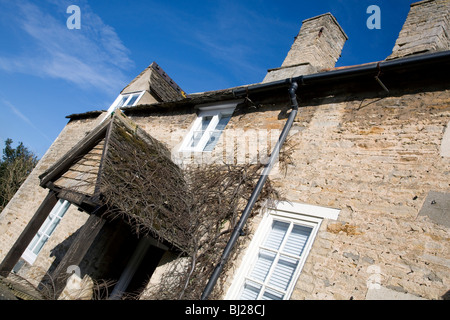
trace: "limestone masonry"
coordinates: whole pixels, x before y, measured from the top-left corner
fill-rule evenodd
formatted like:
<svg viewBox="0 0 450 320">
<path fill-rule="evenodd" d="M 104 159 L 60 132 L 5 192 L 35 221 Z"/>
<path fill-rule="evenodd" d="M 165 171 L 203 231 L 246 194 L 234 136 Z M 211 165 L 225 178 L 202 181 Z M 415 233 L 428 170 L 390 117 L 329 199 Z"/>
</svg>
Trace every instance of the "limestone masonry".
<svg viewBox="0 0 450 320">
<path fill-rule="evenodd" d="M 252 161 L 273 148 L 291 111 L 288 87 L 270 87 L 271 82 L 285 80 L 288 85 L 295 77 L 320 74 L 322 78 L 303 83 L 296 92 L 299 109 L 288 137 L 289 159 L 273 169 L 269 179 L 287 202 L 299 204 L 339 211 L 336 220 L 327 214 L 308 212 L 290 212 L 290 216 L 302 215 L 316 219 L 318 228 L 293 278 L 295 283 L 286 291 L 290 299 L 346 300 L 383 299 L 449 299 L 450 281 L 450 89 L 448 80 L 450 40 L 450 0 L 425 0 L 413 4 L 391 54 L 387 57 L 384 72 L 368 74 L 359 66 L 334 69 L 348 37 L 330 12 L 304 21 L 300 31 L 281 66 L 270 70 L 261 84 L 239 88 L 248 94 L 237 98 L 235 88 L 187 95 L 154 63 L 122 90 L 122 95 L 145 91 L 137 105 L 123 107 L 122 112 L 139 128 L 167 146 L 175 161 L 192 161 L 192 154 L 179 151 L 199 117 L 205 119 L 222 105 L 235 103 L 235 109 L 212 152 L 196 154 L 197 159 L 237 163 L 237 153 L 246 161 Z M 12 253 L 22 250 L 17 241 L 49 193 L 40 183 L 40 177 L 105 120 L 105 110 L 70 116 L 66 126 L 0 216 L 0 261 L 14 261 Z M 90 283 L 88 279 L 101 279 L 107 275 L 117 281 L 125 274 L 138 243 L 126 225 L 116 221 L 101 229 L 78 264 L 83 281 L 72 279 L 72 283 Z M 92 213 L 80 209 L 72 202 L 71 206 L 32 264 L 19 259 L 14 272 L 37 285 L 66 258 L 66 252 L 78 252 L 72 245 L 80 234 L 86 234 L 82 226 L 91 225 Z M 263 209 L 248 221 L 252 234 L 232 268 L 221 277 L 224 291 L 222 298 L 233 297 L 235 283 L 245 278 L 243 265 L 251 255 L 254 241 L 268 214 Z M 149 275 L 137 268 L 135 277 L 145 278 L 146 289 L 139 291 L 143 300 L 153 284 L 157 284 L 178 256 L 174 251 L 153 242 L 151 247 L 157 260 L 138 262 L 153 267 Z M 73 297 L 66 287 L 63 297 Z M 338 78 L 345 70 L 350 76 Z M 261 143 L 258 137 L 262 132 L 265 136 Z M 49 183 L 45 188 L 57 188 Z"/>
</svg>

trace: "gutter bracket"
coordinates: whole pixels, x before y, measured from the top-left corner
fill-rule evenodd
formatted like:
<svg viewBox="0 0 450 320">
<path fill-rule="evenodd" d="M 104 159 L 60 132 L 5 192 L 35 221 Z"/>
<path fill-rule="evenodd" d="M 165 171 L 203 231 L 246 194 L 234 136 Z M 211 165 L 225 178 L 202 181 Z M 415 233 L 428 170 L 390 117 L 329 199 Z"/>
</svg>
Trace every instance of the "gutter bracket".
<svg viewBox="0 0 450 320">
<path fill-rule="evenodd" d="M 378 62 L 377 65 L 378 73 L 375 77 L 375 79 L 386 92 L 389 93 L 389 90 L 384 84 L 379 77 L 380 77 L 381 73 L 380 62 Z"/>
</svg>

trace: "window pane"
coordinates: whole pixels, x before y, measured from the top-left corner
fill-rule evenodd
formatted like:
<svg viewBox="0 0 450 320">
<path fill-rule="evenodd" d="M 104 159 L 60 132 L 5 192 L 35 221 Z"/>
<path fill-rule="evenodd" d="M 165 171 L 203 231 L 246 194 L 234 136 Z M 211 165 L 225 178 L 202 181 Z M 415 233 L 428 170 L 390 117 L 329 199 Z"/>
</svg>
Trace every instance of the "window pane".
<svg viewBox="0 0 450 320">
<path fill-rule="evenodd" d="M 126 106 L 130 106 L 134 105 L 134 104 L 138 98 L 140 94 L 138 92 L 137 94 L 133 94 L 129 100 L 127 101 Z"/>
<path fill-rule="evenodd" d="M 203 136 L 212 119 L 211 115 L 207 117 L 202 117 L 202 119 L 199 130 L 194 131 L 191 139 L 190 146 L 190 147 L 195 148 L 198 144 Z"/>
<path fill-rule="evenodd" d="M 35 248 L 34 247 L 33 253 L 37 255 L 40 251 L 46 242 L 47 242 L 48 238 L 47 236 L 43 236 L 38 243 Z"/>
<path fill-rule="evenodd" d="M 61 208 L 62 209 L 58 210 L 57 216 L 61 218 L 62 218 L 68 209 L 70 205 L 70 202 L 66 200 L 60 200 L 61 202 Z"/>
<path fill-rule="evenodd" d="M 263 245 L 263 246 L 271 249 L 278 250 L 284 238 L 289 227 L 289 223 L 287 223 L 279 221 L 275 221 L 272 223 L 272 227 L 270 232 Z"/>
<path fill-rule="evenodd" d="M 48 236 L 51 236 L 54 230 L 58 224 L 60 220 L 56 218 L 54 218 L 52 222 L 48 228 L 44 231 Z"/>
<path fill-rule="evenodd" d="M 227 124 L 231 118 L 231 115 L 223 115 L 219 120 L 218 124 L 216 126 L 215 130 L 210 133 L 210 137 L 206 145 L 205 146 L 204 151 L 212 151 L 217 143 L 218 143 L 220 137 Z"/>
<path fill-rule="evenodd" d="M 125 102 L 128 98 L 128 96 L 123 96 L 120 100 L 117 105 L 117 107 L 122 107 Z"/>
<path fill-rule="evenodd" d="M 310 234 L 311 234 L 312 228 L 298 225 L 294 225 L 293 229 L 289 235 L 285 245 L 282 251 L 293 255 L 300 256 L 305 246 Z"/>
<path fill-rule="evenodd" d="M 262 300 L 282 300 L 284 296 L 284 294 L 278 292 L 270 289 L 271 288 L 267 288 L 262 296 Z"/>
<path fill-rule="evenodd" d="M 215 130 L 222 131 L 223 131 L 231 118 L 231 115 L 223 115 L 220 119 L 217 125 Z"/>
<path fill-rule="evenodd" d="M 286 290 L 288 287 L 298 264 L 298 260 L 297 259 L 281 256 L 278 261 L 274 271 L 269 281 L 269 285 L 270 285 L 282 290 Z"/>
<path fill-rule="evenodd" d="M 202 137 L 204 132 L 202 131 L 194 131 L 193 134 L 190 145 L 190 147 L 196 147 L 198 144 L 201 138 Z"/>
<path fill-rule="evenodd" d="M 49 218 L 46 218 L 48 219 L 50 218 L 53 219 L 53 217 L 58 216 L 59 216 L 60 212 L 63 207 L 63 206 L 67 201 L 60 199 L 58 201 L 52 209 L 49 215 Z"/>
<path fill-rule="evenodd" d="M 261 285 L 248 281 L 245 282 L 244 287 L 241 293 L 240 300 L 256 300 L 261 289 Z"/>
<path fill-rule="evenodd" d="M 42 230 L 49 236 L 51 236 L 54 231 L 54 230 L 59 223 L 66 212 L 70 205 L 70 202 L 69 202 L 65 200 L 59 200 L 59 201 L 52 211 L 52 212 L 47 219 L 45 226 L 45 228 L 43 225 Z"/>
<path fill-rule="evenodd" d="M 261 249 L 259 253 L 258 258 L 254 267 L 250 275 L 251 278 L 263 282 L 266 278 L 272 264 L 275 258 L 276 254 L 272 252 L 265 250 Z"/>
<path fill-rule="evenodd" d="M 202 117 L 201 130 L 204 131 L 206 130 L 210 123 L 213 117 L 211 116 L 204 116 L 206 117 Z"/>
<path fill-rule="evenodd" d="M 38 241 L 40 237 L 38 236 L 40 235 L 36 234 L 33 239 L 29 245 L 27 249 L 31 251 L 34 247 Z"/>
<path fill-rule="evenodd" d="M 27 248 L 27 250 L 31 251 L 37 255 L 52 233 L 70 206 L 70 202 L 60 199 L 54 207 L 45 221 L 31 242 Z"/>
<path fill-rule="evenodd" d="M 50 223 L 51 223 L 54 218 L 52 214 L 50 214 L 47 218 L 43 224 L 40 228 L 38 232 L 38 234 L 41 234 L 46 231 L 46 228 L 47 230 Z"/>
<path fill-rule="evenodd" d="M 205 146 L 204 151 L 212 151 L 219 140 L 222 131 L 214 131 L 209 134 L 210 137 L 206 145 Z"/>
</svg>

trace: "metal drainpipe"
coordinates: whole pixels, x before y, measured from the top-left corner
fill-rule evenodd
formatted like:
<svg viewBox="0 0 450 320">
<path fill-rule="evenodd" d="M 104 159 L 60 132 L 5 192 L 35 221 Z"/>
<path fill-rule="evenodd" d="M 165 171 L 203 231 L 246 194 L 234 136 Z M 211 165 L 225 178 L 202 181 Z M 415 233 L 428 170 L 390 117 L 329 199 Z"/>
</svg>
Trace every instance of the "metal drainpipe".
<svg viewBox="0 0 450 320">
<path fill-rule="evenodd" d="M 234 229 L 229 241 L 223 252 L 219 262 L 212 274 L 202 294 L 201 299 L 206 300 L 211 293 L 224 267 L 235 244 L 240 236 L 242 235 L 244 226 L 259 196 L 273 166 L 278 158 L 280 150 L 284 143 L 291 128 L 298 111 L 298 104 L 296 96 L 296 92 L 298 88 L 297 82 L 292 82 L 289 91 L 291 102 L 291 107 L 292 109 L 279 138 L 269 158 L 268 162 L 265 166 L 248 202 L 244 210 L 238 223 Z"/>
</svg>

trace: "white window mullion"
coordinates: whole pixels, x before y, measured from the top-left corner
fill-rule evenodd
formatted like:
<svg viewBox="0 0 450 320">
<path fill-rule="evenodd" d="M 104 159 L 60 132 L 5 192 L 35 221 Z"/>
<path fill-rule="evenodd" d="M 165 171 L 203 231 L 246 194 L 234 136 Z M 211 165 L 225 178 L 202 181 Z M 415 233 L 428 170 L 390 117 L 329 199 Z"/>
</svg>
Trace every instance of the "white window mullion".
<svg viewBox="0 0 450 320">
<path fill-rule="evenodd" d="M 213 132 L 217 125 L 219 121 L 219 117 L 218 115 L 214 115 L 211 120 L 208 126 L 205 130 L 200 140 L 195 149 L 198 151 L 203 151 L 210 138 L 212 132 Z"/>
<path fill-rule="evenodd" d="M 295 225 L 291 222 L 289 222 L 290 224 L 287 231 L 286 230 L 286 234 L 282 242 L 278 251 L 280 252 L 278 253 L 282 252 L 287 241 L 293 228 L 293 225 Z"/>
<path fill-rule="evenodd" d="M 195 132 L 198 131 L 199 128 L 201 128 L 202 122 L 202 118 L 200 117 L 198 117 L 195 121 L 189 134 L 183 143 L 182 148 L 184 150 L 194 150 L 193 146 L 192 148 L 191 146 L 192 140 L 193 142 Z"/>
<path fill-rule="evenodd" d="M 125 101 L 122 105 L 123 106 L 127 106 L 128 102 L 129 102 L 133 95 L 129 95 Z"/>
<path fill-rule="evenodd" d="M 258 295 L 257 300 L 260 300 L 264 292 L 269 279 L 270 279 L 272 273 L 275 266 L 277 262 L 277 258 L 279 254 L 280 253 L 276 253 L 276 254 L 272 263 L 269 269 L 269 271 L 263 283 L 260 291 Z"/>
<path fill-rule="evenodd" d="M 253 282 L 259 285 L 264 286 L 264 281 L 258 280 L 259 279 L 249 278 L 249 277 L 245 279 L 251 282 Z"/>
<path fill-rule="evenodd" d="M 265 285 L 262 285 L 257 297 L 256 298 L 255 300 L 261 300 L 262 295 L 265 289 Z"/>
</svg>

